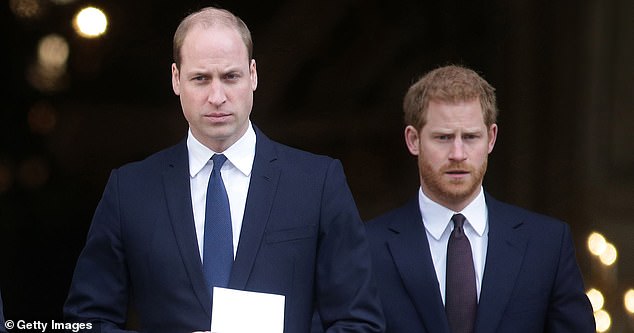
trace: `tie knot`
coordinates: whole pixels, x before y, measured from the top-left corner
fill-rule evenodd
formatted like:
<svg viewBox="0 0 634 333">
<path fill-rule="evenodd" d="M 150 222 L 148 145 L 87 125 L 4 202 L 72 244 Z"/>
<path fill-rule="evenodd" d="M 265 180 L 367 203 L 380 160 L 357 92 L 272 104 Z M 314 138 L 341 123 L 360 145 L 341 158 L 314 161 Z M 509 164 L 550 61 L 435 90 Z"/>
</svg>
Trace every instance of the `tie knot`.
<svg viewBox="0 0 634 333">
<path fill-rule="evenodd" d="M 219 172 L 222 166 L 225 162 L 227 159 L 227 157 L 225 155 L 221 154 L 214 154 L 211 159 L 212 159 L 213 163 L 213 171 Z"/>
<path fill-rule="evenodd" d="M 451 219 L 454 223 L 454 228 L 463 228 L 464 223 L 466 219 L 463 214 L 454 214 Z"/>
</svg>

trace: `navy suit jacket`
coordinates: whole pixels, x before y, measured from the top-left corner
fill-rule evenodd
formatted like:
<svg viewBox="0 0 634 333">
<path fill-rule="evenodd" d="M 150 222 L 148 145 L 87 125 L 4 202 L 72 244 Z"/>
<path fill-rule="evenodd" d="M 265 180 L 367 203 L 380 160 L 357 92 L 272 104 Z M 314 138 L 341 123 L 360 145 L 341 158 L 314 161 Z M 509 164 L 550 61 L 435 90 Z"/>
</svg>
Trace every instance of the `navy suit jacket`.
<svg viewBox="0 0 634 333">
<path fill-rule="evenodd" d="M 3 304 L 1 296 L 1 292 L 0 295 L 0 332 L 6 332 L 5 327 L 5 320 L 3 312 Z"/>
<path fill-rule="evenodd" d="M 297 150 L 271 141 L 256 128 L 256 151 L 237 252 L 228 288 L 285 295 L 285 333 L 309 332 L 314 308 L 318 311 L 328 332 L 378 332 L 383 330 L 384 321 L 370 266 L 371 261 L 365 231 L 339 161 Z M 187 147 L 185 139 L 178 145 L 157 153 L 142 161 L 129 164 L 112 172 L 94 216 L 85 246 L 79 258 L 64 310 L 66 321 L 92 322 L 102 332 L 118 332 L 125 327 L 128 309 L 135 308 L 137 325 L 140 331 L 177 333 L 210 330 L 212 304 L 209 288 L 205 284 L 197 242 L 191 203 Z"/>
<path fill-rule="evenodd" d="M 563 222 L 497 201 L 487 194 L 485 198 L 487 204 L 489 229 L 488 248 L 474 333 L 511 332 L 515 333 L 548 332 L 594 333 L 595 326 L 592 308 L 585 294 L 582 278 L 576 259 L 569 227 Z M 385 313 L 387 333 L 450 333 L 426 234 L 416 196 L 405 205 L 368 222 L 366 226 L 370 243 L 376 280 L 381 282 L 379 292 Z"/>
</svg>

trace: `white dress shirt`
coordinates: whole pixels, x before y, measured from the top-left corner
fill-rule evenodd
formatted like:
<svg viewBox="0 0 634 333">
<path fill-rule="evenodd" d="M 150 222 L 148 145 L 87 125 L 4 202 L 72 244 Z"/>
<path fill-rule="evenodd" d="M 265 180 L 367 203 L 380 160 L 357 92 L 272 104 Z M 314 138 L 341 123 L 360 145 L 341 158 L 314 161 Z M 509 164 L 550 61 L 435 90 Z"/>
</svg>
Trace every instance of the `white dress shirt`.
<svg viewBox="0 0 634 333">
<path fill-rule="evenodd" d="M 221 174 L 228 196 L 230 208 L 232 225 L 234 259 L 237 250 L 252 169 L 255 156 L 256 136 L 250 121 L 246 132 L 239 140 L 222 153 L 228 158 L 221 168 Z M 203 254 L 204 231 L 207 187 L 213 165 L 211 158 L 216 153 L 199 142 L 192 134 L 190 129 L 188 133 L 187 144 L 189 158 L 190 184 L 192 205 L 199 252 L 202 262 Z"/>
<path fill-rule="evenodd" d="M 419 191 L 419 205 L 430 248 L 432 258 L 439 284 L 441 296 L 444 304 L 445 300 L 446 266 L 447 248 L 449 237 L 453 229 L 453 223 L 451 223 L 451 217 L 455 214 L 460 213 L 465 216 L 467 221 L 464 225 L 464 231 L 471 245 L 476 279 L 477 295 L 479 299 L 486 258 L 488 239 L 488 213 L 483 190 L 480 186 L 480 193 L 462 212 L 455 212 L 433 201 L 424 194 L 421 187 Z"/>
</svg>

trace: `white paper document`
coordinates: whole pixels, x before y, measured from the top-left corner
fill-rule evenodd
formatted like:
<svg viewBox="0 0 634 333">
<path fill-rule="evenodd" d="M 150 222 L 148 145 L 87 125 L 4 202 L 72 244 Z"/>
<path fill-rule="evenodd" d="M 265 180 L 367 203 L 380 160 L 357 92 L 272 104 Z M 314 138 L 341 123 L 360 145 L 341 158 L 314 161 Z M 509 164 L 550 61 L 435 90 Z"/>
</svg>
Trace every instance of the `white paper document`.
<svg viewBox="0 0 634 333">
<path fill-rule="evenodd" d="M 224 288 L 214 287 L 213 296 L 213 303 L 211 327 L 211 332 L 216 333 L 283 333 L 284 317 L 285 296 L 281 295 L 246 291 Z"/>
</svg>

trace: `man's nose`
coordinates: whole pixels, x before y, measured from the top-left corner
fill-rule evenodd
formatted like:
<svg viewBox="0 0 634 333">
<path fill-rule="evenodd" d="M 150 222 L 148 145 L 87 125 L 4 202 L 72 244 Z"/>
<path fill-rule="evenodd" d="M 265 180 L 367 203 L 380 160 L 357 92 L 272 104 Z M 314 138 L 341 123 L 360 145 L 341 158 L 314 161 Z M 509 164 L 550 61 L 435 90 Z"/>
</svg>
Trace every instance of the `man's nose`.
<svg viewBox="0 0 634 333">
<path fill-rule="evenodd" d="M 225 88 L 224 87 L 221 82 L 215 80 L 213 81 L 212 81 L 210 85 L 210 89 L 208 97 L 208 102 L 214 105 L 219 106 L 223 104 L 226 100 Z"/>
<path fill-rule="evenodd" d="M 466 158 L 466 154 L 463 140 L 459 137 L 457 137 L 454 141 L 451 148 L 450 155 L 450 159 L 455 160 L 459 160 L 459 161 L 467 159 Z"/>
</svg>

